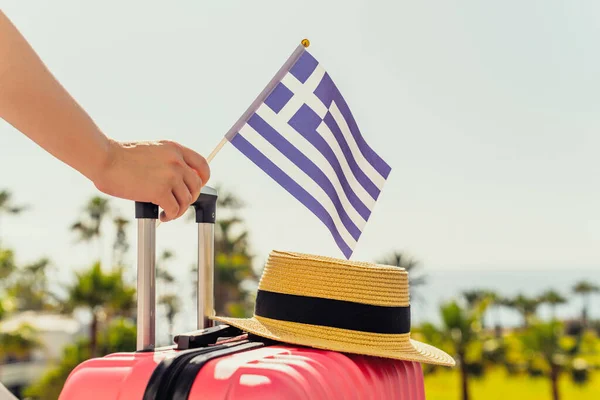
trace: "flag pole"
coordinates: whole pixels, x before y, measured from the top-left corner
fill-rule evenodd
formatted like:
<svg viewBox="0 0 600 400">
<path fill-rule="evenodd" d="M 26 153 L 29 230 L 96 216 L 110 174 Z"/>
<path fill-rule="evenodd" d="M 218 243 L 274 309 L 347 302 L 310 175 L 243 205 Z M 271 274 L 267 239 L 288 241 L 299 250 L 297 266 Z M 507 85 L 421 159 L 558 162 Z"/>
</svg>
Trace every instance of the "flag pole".
<svg viewBox="0 0 600 400">
<path fill-rule="evenodd" d="M 242 115 L 233 125 L 209 155 L 206 160 L 209 165 L 226 143 L 234 137 L 252 115 L 257 110 L 267 97 L 288 72 L 310 44 L 309 40 L 305 38 L 290 56 L 263 90 L 254 101 Z M 157 222 L 156 227 L 158 227 L 161 223 L 160 218 Z"/>
<path fill-rule="evenodd" d="M 305 38 L 301 42 L 300 44 L 267 85 L 254 101 L 242 115 L 233 125 L 225 135 L 225 136 L 212 152 L 210 154 L 207 159 L 209 163 L 218 153 L 221 149 L 230 139 L 234 137 L 252 114 L 256 111 L 285 75 L 300 57 L 306 48 L 308 48 L 310 44 L 309 40 Z"/>
<path fill-rule="evenodd" d="M 310 44 L 309 39 L 303 39 L 300 44 L 277 72 L 271 80 L 242 115 L 233 125 L 225 135 L 225 136 L 229 141 L 236 135 L 246 122 L 256 111 L 269 95 L 281 81 L 304 52 L 305 50 Z"/>
<path fill-rule="evenodd" d="M 228 141 L 226 137 L 223 137 L 222 139 L 212 152 L 209 155 L 206 160 L 209 165 L 211 161 L 212 161 L 217 154 L 224 146 Z"/>
</svg>

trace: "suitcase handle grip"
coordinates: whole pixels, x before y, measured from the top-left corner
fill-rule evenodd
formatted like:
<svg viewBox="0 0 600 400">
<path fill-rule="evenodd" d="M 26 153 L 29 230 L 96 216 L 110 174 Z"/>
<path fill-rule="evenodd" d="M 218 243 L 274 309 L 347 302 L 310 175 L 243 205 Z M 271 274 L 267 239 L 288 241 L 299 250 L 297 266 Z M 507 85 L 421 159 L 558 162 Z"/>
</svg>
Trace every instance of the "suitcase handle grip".
<svg viewBox="0 0 600 400">
<path fill-rule="evenodd" d="M 158 206 L 151 203 L 135 202 L 135 216 L 138 221 L 137 292 L 137 351 L 153 351 L 155 346 L 155 323 L 156 301 L 155 297 L 156 251 L 156 221 L 158 217 Z M 204 186 L 198 198 L 192 205 L 195 210 L 196 221 L 198 225 L 198 276 L 197 323 L 198 329 L 208 328 L 214 323 L 208 318 L 214 314 L 214 225 L 216 218 L 217 191 L 210 187 Z"/>
</svg>

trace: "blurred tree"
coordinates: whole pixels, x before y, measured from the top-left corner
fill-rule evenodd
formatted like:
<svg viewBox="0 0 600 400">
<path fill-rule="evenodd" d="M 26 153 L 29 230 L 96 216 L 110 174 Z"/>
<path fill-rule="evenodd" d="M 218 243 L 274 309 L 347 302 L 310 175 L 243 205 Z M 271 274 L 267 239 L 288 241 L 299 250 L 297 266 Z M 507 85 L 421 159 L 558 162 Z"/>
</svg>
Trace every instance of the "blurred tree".
<svg viewBox="0 0 600 400">
<path fill-rule="evenodd" d="M 124 259 L 126 254 L 129 249 L 129 244 L 127 238 L 126 229 L 130 222 L 130 221 L 124 218 L 120 217 L 116 217 L 113 219 L 116 229 L 116 237 L 113 246 L 113 260 L 112 264 L 118 266 L 124 266 Z"/>
<path fill-rule="evenodd" d="M 135 288 L 127 285 L 124 281 L 122 269 L 117 268 L 112 271 L 108 272 L 103 271 L 99 262 L 97 262 L 88 269 L 76 274 L 76 280 L 68 289 L 68 296 L 67 303 L 70 309 L 81 307 L 88 309 L 91 313 L 90 336 L 90 353 L 93 357 L 97 355 L 97 342 L 98 326 L 100 318 L 107 315 L 125 315 L 130 314 L 134 304 Z"/>
<path fill-rule="evenodd" d="M 485 299 L 486 299 L 487 293 L 485 290 L 481 289 L 475 289 L 473 290 L 463 291 L 462 294 L 466 301 L 469 308 L 471 308 L 475 307 L 481 302 Z"/>
<path fill-rule="evenodd" d="M 181 305 L 179 297 L 175 294 L 172 293 L 168 294 L 162 295 L 159 299 L 158 303 L 166 308 L 166 316 L 168 323 L 169 328 L 168 335 L 169 333 L 169 338 L 173 338 L 174 330 L 174 321 L 176 316 L 180 311 Z"/>
<path fill-rule="evenodd" d="M 9 249 L 4 249 L 0 248 L 0 286 L 6 286 L 7 282 L 7 278 L 8 278 L 17 270 L 17 266 L 15 261 L 14 252 Z"/>
<path fill-rule="evenodd" d="M 488 306 L 486 310 L 490 308 L 496 304 L 497 299 L 497 295 L 490 291 L 483 289 L 474 289 L 472 290 L 463 291 L 462 294 L 464 298 L 467 303 L 468 308 L 477 308 L 480 303 L 486 302 Z M 482 314 L 481 323 L 482 329 L 486 328 L 485 327 L 485 319 Z"/>
<path fill-rule="evenodd" d="M 108 325 L 106 329 L 100 332 L 98 340 L 98 350 L 100 355 L 105 355 L 117 352 L 131 352 L 135 350 L 137 337 L 136 332 L 136 327 L 132 320 L 128 318 L 119 317 L 112 320 Z"/>
<path fill-rule="evenodd" d="M 251 259 L 247 254 L 234 252 L 229 254 L 225 253 L 217 253 L 215 264 L 216 274 L 215 279 L 216 283 L 215 290 L 215 306 L 216 312 L 222 315 L 228 315 L 238 317 L 246 317 L 248 308 L 246 303 L 248 293 L 242 287 L 242 283 L 247 280 L 256 280 L 256 276 L 252 268 Z"/>
<path fill-rule="evenodd" d="M 101 235 L 101 226 L 104 219 L 108 214 L 110 210 L 109 201 L 107 198 L 96 196 L 91 198 L 84 208 L 80 219 L 71 225 L 71 230 L 75 232 L 78 236 L 78 241 L 91 242 L 96 241 L 97 243 L 98 259 L 100 259 L 102 246 Z"/>
<path fill-rule="evenodd" d="M 457 359 L 460 368 L 462 395 L 463 400 L 469 400 L 468 379 L 469 376 L 466 356 L 468 347 L 473 341 L 477 340 L 477 336 L 480 331 L 480 327 L 479 323 L 485 309 L 481 304 L 474 308 L 462 308 L 457 302 L 452 302 L 442 306 L 441 311 L 445 334 L 452 341 Z"/>
<path fill-rule="evenodd" d="M 540 303 L 548 304 L 551 308 L 551 320 L 554 321 L 556 320 L 556 308 L 558 305 L 567 303 L 567 300 L 561 294 L 554 290 L 550 289 L 545 292 L 541 295 L 539 299 Z"/>
<path fill-rule="evenodd" d="M 573 290 L 574 293 L 581 295 L 583 303 L 582 309 L 581 320 L 582 325 L 584 328 L 588 326 L 588 314 L 590 297 L 592 294 L 600 292 L 600 287 L 588 281 L 580 281 L 574 285 Z"/>
<path fill-rule="evenodd" d="M 489 303 L 489 299 L 485 298 L 480 302 L 475 302 L 471 305 L 462 305 L 457 301 L 451 301 L 441 305 L 440 310 L 442 325 L 440 329 L 432 324 L 426 322 L 419 331 L 428 342 L 448 351 L 456 360 L 459 368 L 460 376 L 460 385 L 463 400 L 469 400 L 470 396 L 469 387 L 469 377 L 474 374 L 483 374 L 482 364 L 470 360 L 469 355 L 475 347 L 481 346 L 480 336 L 481 330 L 481 319 Z"/>
<path fill-rule="evenodd" d="M 35 311 L 56 310 L 58 306 L 56 296 L 49 290 L 48 269 L 50 266 L 50 260 L 46 258 L 41 259 L 18 269 L 15 273 L 16 277 L 10 285 L 6 289 L 6 294 L 13 297 L 16 303 L 16 311 L 22 311 L 31 310 Z"/>
<path fill-rule="evenodd" d="M 597 332 L 591 330 L 581 331 L 576 335 L 571 337 L 570 347 L 567 349 L 567 353 L 570 357 L 571 361 L 571 377 L 574 383 L 581 385 L 589 383 L 593 370 L 600 368 L 600 341 Z M 565 326 L 564 332 L 566 336 L 568 332 Z"/>
<path fill-rule="evenodd" d="M 9 299 L 7 302 L 7 296 L 2 296 L 2 298 L 0 298 L 0 321 L 4 318 L 7 313 L 7 305 L 8 304 L 4 304 L 11 301 Z M 9 309 L 10 307 L 10 305 L 8 305 Z"/>
<path fill-rule="evenodd" d="M 490 304 L 488 309 L 493 316 L 492 319 L 494 326 L 495 335 L 497 339 L 501 338 L 503 332 L 503 328 L 502 323 L 500 312 L 502 307 L 506 305 L 506 300 L 500 295 L 496 292 L 491 290 L 485 290 L 485 296 Z"/>
<path fill-rule="evenodd" d="M 573 352 L 561 346 L 562 325 L 555 321 L 548 323 L 532 323 L 527 330 L 523 332 L 520 338 L 524 346 L 524 353 L 529 362 L 541 364 L 538 373 L 546 376 L 550 379 L 552 395 L 554 400 L 559 400 L 560 396 L 558 384 L 559 375 L 568 362 L 568 354 Z"/>
<path fill-rule="evenodd" d="M 418 288 L 427 282 L 426 274 L 420 273 L 421 265 L 416 259 L 410 257 L 399 251 L 394 251 L 375 262 L 379 264 L 395 266 L 401 268 L 403 268 L 407 271 L 409 279 L 410 297 L 423 301 L 423 297 L 419 295 Z"/>
<path fill-rule="evenodd" d="M 18 214 L 26 210 L 28 206 L 20 205 L 16 205 L 12 203 L 12 193 L 7 190 L 0 190 L 0 214 Z"/>
<path fill-rule="evenodd" d="M 0 190 L 0 220 L 3 215 L 14 215 L 19 214 L 27 209 L 29 207 L 22 205 L 15 205 L 12 201 L 12 193 L 8 190 Z"/>
<path fill-rule="evenodd" d="M 226 254 L 243 253 L 247 251 L 248 244 L 247 240 L 248 236 L 248 232 L 244 230 L 236 235 L 234 233 L 236 228 L 241 227 L 242 219 L 237 217 L 233 217 L 226 219 L 217 220 L 217 228 L 215 246 L 215 251 Z"/>
<path fill-rule="evenodd" d="M 527 328 L 535 315 L 539 306 L 541 302 L 538 298 L 534 298 L 528 297 L 522 294 L 518 294 L 517 296 L 511 299 L 508 299 L 505 301 L 505 305 L 514 309 L 522 315 L 523 321 L 523 328 Z"/>
</svg>

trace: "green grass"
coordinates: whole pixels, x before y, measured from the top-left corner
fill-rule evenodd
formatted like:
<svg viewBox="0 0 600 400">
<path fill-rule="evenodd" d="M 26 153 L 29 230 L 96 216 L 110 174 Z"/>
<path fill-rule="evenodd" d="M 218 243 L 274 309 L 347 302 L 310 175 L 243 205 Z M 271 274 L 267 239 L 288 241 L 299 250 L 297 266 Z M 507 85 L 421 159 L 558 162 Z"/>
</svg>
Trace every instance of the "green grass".
<svg viewBox="0 0 600 400">
<path fill-rule="evenodd" d="M 550 381 L 545 378 L 531 378 L 524 376 L 510 377 L 502 370 L 488 371 L 482 379 L 471 379 L 470 384 L 471 400 L 552 400 Z M 458 371 L 441 371 L 425 377 L 426 400 L 461 400 L 460 385 Z M 600 398 L 600 371 L 590 376 L 590 380 L 586 385 L 578 386 L 573 383 L 568 375 L 562 375 L 559 384 L 561 400 L 596 400 Z"/>
</svg>

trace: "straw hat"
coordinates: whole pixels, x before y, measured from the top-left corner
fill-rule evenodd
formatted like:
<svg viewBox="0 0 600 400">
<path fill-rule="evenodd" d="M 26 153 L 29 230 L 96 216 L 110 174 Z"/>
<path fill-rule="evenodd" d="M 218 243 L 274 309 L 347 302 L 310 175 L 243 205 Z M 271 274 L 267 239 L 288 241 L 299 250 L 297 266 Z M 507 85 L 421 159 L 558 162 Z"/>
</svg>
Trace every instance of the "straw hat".
<svg viewBox="0 0 600 400">
<path fill-rule="evenodd" d="M 448 366 L 455 366 L 455 360 L 438 348 L 410 339 L 410 313 L 408 275 L 405 269 L 395 267 L 288 252 L 273 251 L 269 257 L 259 284 L 253 318 L 244 319 L 215 316 L 214 319 L 256 335 L 282 342 L 341 352 L 359 354 Z"/>
</svg>

